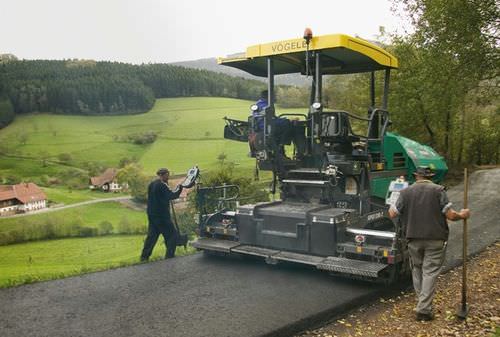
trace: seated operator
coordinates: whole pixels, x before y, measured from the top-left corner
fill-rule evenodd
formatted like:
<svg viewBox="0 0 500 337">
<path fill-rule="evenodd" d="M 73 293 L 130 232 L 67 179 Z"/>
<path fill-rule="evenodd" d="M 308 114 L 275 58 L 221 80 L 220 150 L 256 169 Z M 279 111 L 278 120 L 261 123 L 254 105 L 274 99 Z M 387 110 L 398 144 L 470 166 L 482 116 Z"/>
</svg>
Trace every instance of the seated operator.
<svg viewBox="0 0 500 337">
<path fill-rule="evenodd" d="M 268 94 L 268 90 L 263 90 L 260 95 L 260 97 L 255 104 L 257 107 L 257 109 L 253 110 L 251 116 L 253 120 L 252 127 L 248 135 L 248 139 L 250 150 L 250 156 L 255 158 L 257 150 L 257 132 L 263 131 L 264 127 L 265 110 L 268 106 L 268 99 L 267 101 Z"/>
<path fill-rule="evenodd" d="M 267 98 L 268 96 L 268 91 L 264 89 L 261 93 L 260 97 L 256 103 L 257 109 L 252 111 L 252 116 L 254 119 L 254 131 L 257 132 L 264 130 L 265 109 L 269 106 Z M 290 123 L 289 119 L 282 117 L 278 117 L 274 116 L 273 119 L 273 126 L 277 126 L 278 128 L 283 127 L 287 127 Z"/>
<path fill-rule="evenodd" d="M 261 91 L 260 99 L 255 103 L 258 108 L 252 111 L 253 123 L 253 129 L 249 134 L 249 144 L 251 152 L 251 156 L 254 157 L 256 152 L 256 138 L 258 133 L 264 130 L 265 110 L 269 105 L 268 102 L 268 90 Z M 275 142 L 275 146 L 277 146 L 280 153 L 284 154 L 283 144 L 290 144 L 293 137 L 293 130 L 291 122 L 287 118 L 279 117 L 273 117 L 272 124 L 274 128 L 274 134 L 273 138 Z"/>
<path fill-rule="evenodd" d="M 267 98 L 268 96 L 268 92 L 269 91 L 266 90 L 262 91 L 260 97 L 255 104 L 257 107 L 257 109 L 252 111 L 252 116 L 254 119 L 254 131 L 259 132 L 257 131 L 262 131 L 264 127 L 264 119 L 265 113 L 264 115 L 265 110 L 268 106 L 268 102 Z"/>
<path fill-rule="evenodd" d="M 258 108 L 256 112 L 262 112 L 268 105 L 268 99 L 267 101 L 268 96 L 268 92 L 267 90 L 263 90 L 261 93 L 260 97 L 256 103 L 255 104 Z"/>
</svg>

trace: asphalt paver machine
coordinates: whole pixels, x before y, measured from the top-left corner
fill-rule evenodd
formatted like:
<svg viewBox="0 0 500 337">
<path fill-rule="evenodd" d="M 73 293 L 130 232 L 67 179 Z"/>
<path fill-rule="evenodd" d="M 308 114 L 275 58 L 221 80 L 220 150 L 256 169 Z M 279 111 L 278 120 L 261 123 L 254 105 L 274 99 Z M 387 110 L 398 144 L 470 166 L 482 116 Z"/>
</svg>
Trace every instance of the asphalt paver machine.
<svg viewBox="0 0 500 337">
<path fill-rule="evenodd" d="M 412 172 L 420 165 L 430 165 L 436 173 L 435 181 L 440 182 L 448 170 L 443 158 L 431 148 L 389 131 L 391 123 L 387 108 L 390 71 L 398 67 L 398 59 L 378 46 L 364 40 L 340 34 L 313 37 L 309 29 L 301 38 L 250 46 L 245 53 L 219 60 L 220 64 L 240 69 L 254 75 L 267 78 L 268 106 L 260 112 L 257 106 L 252 105 L 249 120 L 243 121 L 226 118 L 225 138 L 249 143 L 251 153 L 260 169 L 273 171 L 274 183 L 280 190 L 280 200 L 239 206 L 232 209 L 223 208 L 212 214 L 201 214 L 199 226 L 200 238 L 192 245 L 201 250 L 226 254 L 239 254 L 257 256 L 272 264 L 284 261 L 309 265 L 321 270 L 352 277 L 391 282 L 408 273 L 409 267 L 403 227 L 397 219 L 393 221 L 388 215 L 388 208 L 397 198 L 399 191 L 413 181 Z M 326 108 L 322 98 L 323 75 L 369 73 L 371 103 L 367 101 L 367 114 L 361 117 L 345 111 Z M 297 113 L 276 114 L 274 75 L 300 73 L 311 80 L 311 93 L 308 111 Z M 383 88 L 380 107 L 376 107 L 375 86 L 378 71 L 383 72 Z"/>
</svg>

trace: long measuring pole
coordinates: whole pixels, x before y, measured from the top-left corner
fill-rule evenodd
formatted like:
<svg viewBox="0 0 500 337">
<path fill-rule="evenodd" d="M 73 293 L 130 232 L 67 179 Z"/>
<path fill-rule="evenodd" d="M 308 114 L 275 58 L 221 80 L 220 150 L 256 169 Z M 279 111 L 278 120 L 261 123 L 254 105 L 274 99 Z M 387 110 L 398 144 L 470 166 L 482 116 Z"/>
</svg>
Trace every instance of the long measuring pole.
<svg viewBox="0 0 500 337">
<path fill-rule="evenodd" d="M 467 258 L 467 219 L 463 219 L 463 257 L 462 290 L 462 302 L 460 307 L 457 313 L 457 317 L 461 319 L 466 319 L 468 313 L 467 300 L 467 270 L 466 266 Z M 468 175 L 467 168 L 464 168 L 464 197 L 463 208 L 468 208 Z"/>
</svg>

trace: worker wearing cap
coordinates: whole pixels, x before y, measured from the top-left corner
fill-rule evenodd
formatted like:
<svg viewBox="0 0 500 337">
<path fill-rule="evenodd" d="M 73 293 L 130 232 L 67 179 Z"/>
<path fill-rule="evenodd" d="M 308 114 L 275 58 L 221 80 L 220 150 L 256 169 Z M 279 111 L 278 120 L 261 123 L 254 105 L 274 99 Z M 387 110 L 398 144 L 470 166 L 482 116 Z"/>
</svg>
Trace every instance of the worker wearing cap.
<svg viewBox="0 0 500 337">
<path fill-rule="evenodd" d="M 470 214 L 469 209 L 463 209 L 458 212 L 454 211 L 443 186 L 434 183 L 430 180 L 434 174 L 428 166 L 420 166 L 414 173 L 416 182 L 402 191 L 395 205 L 388 210 L 391 217 L 400 215 L 402 222 L 406 227 L 406 238 L 408 242 L 408 249 L 412 271 L 413 284 L 418 300 L 416 308 L 416 320 L 428 321 L 433 319 L 432 302 L 435 292 L 437 278 L 439 274 L 444 261 L 446 244 L 449 232 L 447 220 L 455 221 L 468 218 Z"/>
<path fill-rule="evenodd" d="M 255 111 L 257 112 L 261 112 L 265 110 L 265 109 L 268 105 L 268 90 L 263 90 L 260 95 L 260 97 L 256 103 L 255 104 L 259 108 Z"/>
<path fill-rule="evenodd" d="M 168 187 L 169 172 L 167 168 L 162 168 L 157 171 L 158 178 L 151 182 L 148 187 L 148 192 L 147 213 L 149 225 L 148 226 L 148 232 L 141 255 L 141 261 L 147 261 L 151 255 L 154 247 L 161 233 L 164 238 L 166 246 L 166 258 L 171 258 L 175 256 L 176 246 L 177 232 L 171 220 L 170 213 L 170 201 L 178 198 L 182 191 L 182 185 L 178 185 L 174 192 Z"/>
</svg>

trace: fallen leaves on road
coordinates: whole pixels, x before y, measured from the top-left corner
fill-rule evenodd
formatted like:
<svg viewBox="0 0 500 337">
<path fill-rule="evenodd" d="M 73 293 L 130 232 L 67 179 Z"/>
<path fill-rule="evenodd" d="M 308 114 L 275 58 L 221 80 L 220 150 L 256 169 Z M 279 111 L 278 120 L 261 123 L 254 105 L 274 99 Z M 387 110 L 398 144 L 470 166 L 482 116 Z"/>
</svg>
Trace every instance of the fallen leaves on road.
<svg viewBox="0 0 500 337">
<path fill-rule="evenodd" d="M 416 301 L 414 292 L 401 292 L 398 296 L 391 298 L 382 298 L 379 302 L 358 309 L 317 330 L 303 332 L 299 337 L 355 337 L 359 336 L 394 337 L 410 336 L 415 337 L 425 337 L 448 336 L 459 337 L 500 336 L 500 243 L 496 243 L 477 256 L 469 260 L 467 272 L 468 283 L 467 298 L 469 313 L 465 322 L 456 318 L 456 314 L 461 302 L 461 294 L 462 268 L 458 267 L 439 277 L 437 292 L 434 301 L 435 320 L 428 322 L 416 322 L 414 309 Z"/>
</svg>

